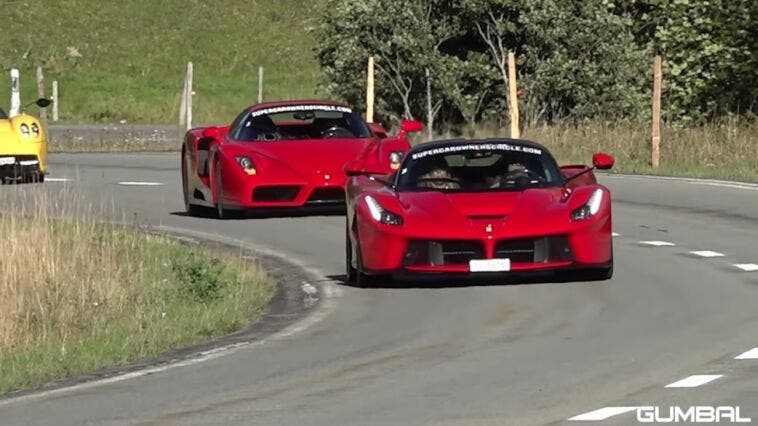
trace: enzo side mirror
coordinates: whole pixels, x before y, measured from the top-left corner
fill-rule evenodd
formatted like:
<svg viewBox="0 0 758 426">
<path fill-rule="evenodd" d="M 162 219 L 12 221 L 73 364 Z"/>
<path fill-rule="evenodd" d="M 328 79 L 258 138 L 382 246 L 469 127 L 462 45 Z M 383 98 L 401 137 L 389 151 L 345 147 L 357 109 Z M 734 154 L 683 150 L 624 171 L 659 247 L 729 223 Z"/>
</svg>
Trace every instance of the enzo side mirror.
<svg viewBox="0 0 758 426">
<path fill-rule="evenodd" d="M 592 158 L 593 166 L 597 169 L 602 170 L 606 170 L 611 169 L 614 165 L 615 160 L 612 156 L 604 153 L 595 153 Z"/>
<path fill-rule="evenodd" d="M 219 138 L 220 133 L 217 127 L 208 127 L 204 129 L 203 128 L 202 135 L 203 138 L 214 139 L 214 140 Z"/>
<path fill-rule="evenodd" d="M 52 104 L 52 101 L 48 99 L 44 98 L 39 98 L 39 99 L 35 101 L 35 103 L 38 107 L 43 108 L 45 108 Z"/>
</svg>

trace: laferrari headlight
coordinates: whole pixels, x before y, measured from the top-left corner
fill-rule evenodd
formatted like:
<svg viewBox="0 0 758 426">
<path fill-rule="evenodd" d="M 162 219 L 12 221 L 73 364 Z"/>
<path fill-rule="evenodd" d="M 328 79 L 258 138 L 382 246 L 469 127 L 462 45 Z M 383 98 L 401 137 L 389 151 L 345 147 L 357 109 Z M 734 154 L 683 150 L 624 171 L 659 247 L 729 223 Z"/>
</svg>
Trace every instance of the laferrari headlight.
<svg viewBox="0 0 758 426">
<path fill-rule="evenodd" d="M 572 220 L 577 221 L 588 219 L 599 212 L 603 197 L 603 191 L 600 189 L 596 189 L 590 197 L 586 204 L 574 210 L 571 215 Z"/>
<path fill-rule="evenodd" d="M 20 127 L 20 129 L 22 137 L 24 137 L 28 138 L 30 135 L 30 130 L 28 125 L 26 124 L 21 124 Z"/>
<path fill-rule="evenodd" d="M 371 196 L 366 196 L 365 199 L 368 208 L 372 218 L 378 222 L 383 223 L 389 225 L 399 226 L 403 224 L 403 219 L 398 215 L 394 213 L 388 211 L 381 207 L 379 203 Z"/>
<path fill-rule="evenodd" d="M 395 151 L 391 153 L 390 153 L 389 157 L 390 165 L 392 170 L 396 170 L 399 169 L 404 155 L 405 154 L 401 151 Z"/>
<path fill-rule="evenodd" d="M 254 164 L 250 158 L 245 156 L 238 156 L 234 158 L 240 166 L 248 175 L 253 175 L 257 174 L 257 170 L 255 168 Z"/>
<path fill-rule="evenodd" d="M 32 123 L 31 128 L 31 132 L 33 136 L 33 137 L 38 138 L 40 135 L 40 129 L 37 123 Z"/>
</svg>

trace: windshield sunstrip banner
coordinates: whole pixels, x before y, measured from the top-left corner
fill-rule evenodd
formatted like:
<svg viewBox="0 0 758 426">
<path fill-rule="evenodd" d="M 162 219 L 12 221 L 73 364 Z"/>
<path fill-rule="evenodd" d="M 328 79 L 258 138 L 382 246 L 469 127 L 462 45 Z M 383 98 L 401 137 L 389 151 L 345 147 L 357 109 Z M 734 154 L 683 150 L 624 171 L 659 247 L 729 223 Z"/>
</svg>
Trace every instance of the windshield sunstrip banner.
<svg viewBox="0 0 758 426">
<path fill-rule="evenodd" d="M 477 144 L 457 145 L 440 148 L 430 149 L 412 154 L 412 159 L 415 160 L 432 155 L 436 155 L 466 151 L 505 151 L 520 152 L 538 155 L 542 155 L 542 150 L 537 148 L 503 143 L 494 143 L 490 144 Z"/>
<path fill-rule="evenodd" d="M 252 117 L 280 113 L 303 111 L 326 111 L 333 112 L 352 113 L 351 109 L 343 106 L 323 105 L 294 105 L 292 106 L 273 107 L 254 111 L 251 113 Z"/>
</svg>

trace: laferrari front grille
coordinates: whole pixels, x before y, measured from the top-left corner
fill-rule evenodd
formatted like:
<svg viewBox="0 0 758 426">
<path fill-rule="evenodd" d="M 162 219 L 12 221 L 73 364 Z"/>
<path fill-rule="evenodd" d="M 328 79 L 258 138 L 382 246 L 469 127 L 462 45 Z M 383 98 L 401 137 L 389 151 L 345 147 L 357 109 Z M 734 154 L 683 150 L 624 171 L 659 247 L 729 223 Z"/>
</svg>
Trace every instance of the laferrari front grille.
<svg viewBox="0 0 758 426">
<path fill-rule="evenodd" d="M 454 240 L 442 241 L 417 240 L 410 242 L 406 251 L 404 259 L 404 265 L 409 266 L 434 266 L 467 264 L 471 259 L 480 259 L 484 258 L 484 248 L 479 242 L 473 241 L 458 241 Z"/>
<path fill-rule="evenodd" d="M 504 240 L 497 243 L 495 250 L 495 258 L 507 258 L 516 263 L 537 263 L 553 261 L 567 261 L 573 259 L 573 254 L 565 236 L 552 236 L 551 237 L 531 238 Z"/>
<path fill-rule="evenodd" d="M 297 196 L 300 190 L 300 186 L 264 186 L 254 188 L 252 200 L 259 202 L 286 202 L 294 200 Z"/>
</svg>

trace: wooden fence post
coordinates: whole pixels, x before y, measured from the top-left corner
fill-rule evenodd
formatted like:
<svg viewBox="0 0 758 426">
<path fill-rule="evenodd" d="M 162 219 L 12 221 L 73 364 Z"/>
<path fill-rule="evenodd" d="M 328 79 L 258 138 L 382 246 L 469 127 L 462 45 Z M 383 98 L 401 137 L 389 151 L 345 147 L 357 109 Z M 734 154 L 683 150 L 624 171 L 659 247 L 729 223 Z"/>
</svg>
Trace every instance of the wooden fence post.
<svg viewBox="0 0 758 426">
<path fill-rule="evenodd" d="M 52 98 L 53 102 L 52 109 L 52 118 L 53 122 L 57 122 L 59 119 L 59 102 L 58 87 L 58 83 L 56 79 L 52 83 Z"/>
<path fill-rule="evenodd" d="M 517 94 L 516 67 L 515 57 L 514 53 L 510 52 L 508 54 L 508 77 L 510 114 L 510 137 L 516 139 L 520 137 L 519 119 L 519 115 Z"/>
<path fill-rule="evenodd" d="M 263 86 L 264 70 L 263 66 L 259 66 L 258 73 L 258 94 L 257 101 L 259 104 L 263 102 Z"/>
<path fill-rule="evenodd" d="M 372 56 L 368 57 L 367 73 L 366 98 L 366 122 L 371 123 L 374 121 L 374 98 L 375 94 L 374 81 L 374 57 Z"/>
<path fill-rule="evenodd" d="M 42 67 L 38 66 L 36 71 L 37 87 L 37 92 L 38 98 L 45 98 L 44 81 L 44 77 Z M 45 108 L 40 108 L 39 114 L 40 120 L 44 123 L 47 119 L 47 112 Z"/>
<path fill-rule="evenodd" d="M 193 98 L 193 63 L 189 61 L 187 65 L 186 88 L 186 129 L 188 130 L 192 128 Z"/>
<path fill-rule="evenodd" d="M 186 126 L 187 104 L 187 79 L 185 74 L 184 84 L 181 95 L 181 99 L 179 115 L 179 126 Z"/>
<path fill-rule="evenodd" d="M 659 168 L 660 164 L 660 151 L 661 129 L 661 102 L 662 80 L 662 59 L 660 55 L 656 55 L 654 59 L 653 68 L 654 79 L 653 84 L 652 117 L 652 156 L 651 160 L 652 166 L 655 169 Z"/>
<path fill-rule="evenodd" d="M 10 70 L 11 80 L 11 96 L 9 116 L 13 117 L 19 114 L 21 106 L 20 95 L 20 74 L 18 69 L 14 68 Z"/>
</svg>

